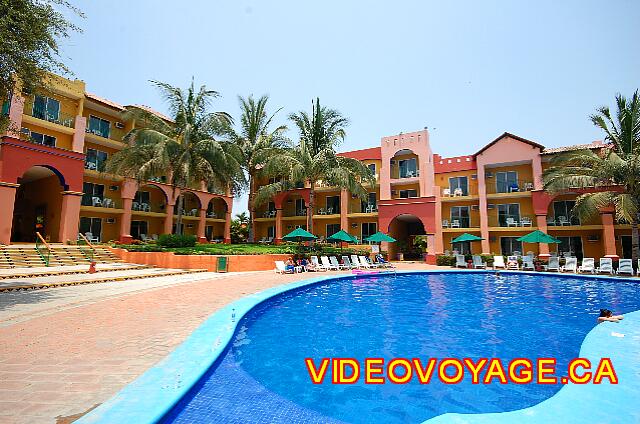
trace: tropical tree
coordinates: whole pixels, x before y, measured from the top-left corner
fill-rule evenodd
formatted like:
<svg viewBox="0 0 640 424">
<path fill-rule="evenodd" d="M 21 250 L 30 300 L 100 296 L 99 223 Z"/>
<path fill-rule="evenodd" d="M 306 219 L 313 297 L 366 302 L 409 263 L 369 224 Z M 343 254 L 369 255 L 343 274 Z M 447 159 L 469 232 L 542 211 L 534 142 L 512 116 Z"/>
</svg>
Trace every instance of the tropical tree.
<svg viewBox="0 0 640 424">
<path fill-rule="evenodd" d="M 589 191 L 578 196 L 572 213 L 580 218 L 587 219 L 597 216 L 601 209 L 613 206 L 617 222 L 632 224 L 632 257 L 635 264 L 639 256 L 638 224 L 640 220 L 640 99 L 637 89 L 630 100 L 619 94 L 616 97 L 617 112 L 614 117 L 607 106 L 598 108 L 596 113 L 590 117 L 591 121 L 605 132 L 606 146 L 599 152 L 588 150 L 580 150 L 563 153 L 553 158 L 550 166 L 543 175 L 545 189 L 553 193 L 564 192 L 576 189 L 585 189 Z"/>
<path fill-rule="evenodd" d="M 249 232 L 250 222 L 247 212 L 243 212 L 236 215 L 234 219 L 232 219 L 231 224 L 230 231 L 231 241 L 233 244 L 246 242 L 248 237 Z"/>
<path fill-rule="evenodd" d="M 67 15 L 83 17 L 82 12 L 65 0 L 0 0 L 0 70 L 0 104 L 7 100 L 7 93 L 11 93 L 20 88 L 30 92 L 47 85 L 47 71 L 66 74 L 71 73 L 61 60 L 59 41 L 68 37 L 72 32 L 81 32 L 80 28 L 68 20 Z M 0 115 L 0 130 L 7 129 L 9 121 L 6 116 Z M 11 127 L 12 131 L 20 131 Z"/>
<path fill-rule="evenodd" d="M 159 81 L 151 81 L 159 90 L 168 107 L 171 117 L 169 121 L 148 110 L 136 107 L 130 108 L 125 114 L 125 118 L 134 120 L 137 126 L 125 135 L 124 140 L 127 144 L 125 148 L 111 156 L 106 165 L 106 172 L 117 174 L 143 181 L 165 176 L 174 190 L 181 190 L 178 199 L 177 233 L 181 235 L 184 197 L 184 190 L 190 188 L 200 188 L 203 181 L 210 186 L 225 188 L 230 187 L 235 190 L 242 185 L 243 178 L 238 160 L 238 153 L 233 143 L 216 139 L 232 121 L 230 116 L 224 112 L 210 112 L 209 108 L 212 101 L 220 94 L 203 86 L 196 90 L 193 81 L 188 89 L 184 90 Z"/>
<path fill-rule="evenodd" d="M 358 160 L 337 155 L 336 149 L 345 138 L 348 120 L 337 111 L 320 105 L 319 99 L 316 99 L 310 115 L 304 111 L 292 114 L 288 117 L 297 127 L 300 133 L 300 141 L 294 145 L 289 142 L 289 147 L 277 155 L 270 157 L 262 170 L 266 176 L 279 178 L 279 180 L 263 187 L 259 190 L 255 200 L 257 205 L 263 203 L 278 193 L 295 187 L 301 183 L 309 187 L 309 203 L 307 207 L 307 230 L 313 232 L 313 213 L 315 206 L 315 193 L 319 183 L 345 189 L 363 199 L 368 193 L 363 183 L 370 183 L 373 188 L 376 179 L 370 169 Z"/>
<path fill-rule="evenodd" d="M 266 163 L 269 157 L 280 154 L 282 150 L 286 145 L 286 139 L 284 133 L 287 129 L 285 125 L 281 125 L 271 130 L 274 117 L 281 109 L 269 115 L 266 106 L 269 98 L 266 94 L 255 100 L 252 95 L 247 98 L 239 97 L 241 112 L 239 132 L 234 131 L 230 126 L 228 131 L 238 150 L 240 163 L 247 175 L 249 192 L 248 197 L 249 224 L 248 241 L 253 242 L 255 238 L 254 233 L 255 206 L 254 198 L 256 190 L 256 179 L 260 170 Z"/>
</svg>

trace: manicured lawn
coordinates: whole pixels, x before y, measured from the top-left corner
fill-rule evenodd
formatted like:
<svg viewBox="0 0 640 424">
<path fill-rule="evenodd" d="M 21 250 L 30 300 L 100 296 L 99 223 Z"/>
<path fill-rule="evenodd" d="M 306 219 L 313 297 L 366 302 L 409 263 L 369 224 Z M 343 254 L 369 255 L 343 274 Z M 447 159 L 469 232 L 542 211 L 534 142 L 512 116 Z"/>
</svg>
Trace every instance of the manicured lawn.
<svg viewBox="0 0 640 424">
<path fill-rule="evenodd" d="M 193 247 L 171 248 L 165 248 L 152 244 L 120 245 L 113 246 L 127 249 L 130 251 L 171 252 L 182 255 L 190 254 L 213 255 L 249 255 L 272 254 L 294 254 L 300 252 L 298 244 L 293 243 L 278 245 L 244 244 L 199 244 Z M 315 245 L 311 254 L 363 254 L 367 252 L 363 249 L 354 250 L 345 248 L 340 251 L 340 249 L 331 245 Z M 309 247 L 305 247 L 304 253 L 310 253 Z"/>
</svg>

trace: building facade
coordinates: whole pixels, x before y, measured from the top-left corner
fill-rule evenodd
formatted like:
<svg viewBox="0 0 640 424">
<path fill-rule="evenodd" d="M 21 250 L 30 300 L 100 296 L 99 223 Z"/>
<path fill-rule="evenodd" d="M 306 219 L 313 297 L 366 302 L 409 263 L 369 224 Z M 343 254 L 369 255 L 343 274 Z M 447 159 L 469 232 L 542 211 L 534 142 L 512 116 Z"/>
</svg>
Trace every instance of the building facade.
<svg viewBox="0 0 640 424">
<path fill-rule="evenodd" d="M 0 137 L 0 243 L 34 242 L 37 230 L 51 242 L 64 242 L 76 240 L 79 232 L 83 234 L 89 233 L 93 240 L 126 242 L 176 231 L 176 201 L 181 191 L 163 182 L 164 178 L 140 183 L 134 180 L 104 173 L 104 166 L 109 156 L 125 147 L 123 137 L 136 123 L 122 118 L 125 107 L 87 92 L 83 81 L 50 76 L 47 91 L 29 94 L 15 92 L 3 106 L 3 113 L 8 114 L 11 123 L 8 131 Z M 184 191 L 183 233 L 197 235 L 200 241 L 215 240 L 230 242 L 230 228 L 232 197 L 227 193 L 212 192 L 204 184 Z M 169 122 L 169 118 L 149 110 Z"/>
<path fill-rule="evenodd" d="M 612 209 L 600 210 L 599 218 L 589 222 L 582 222 L 570 213 L 579 191 L 553 196 L 543 190 L 542 174 L 552 156 L 563 151 L 582 148 L 602 149 L 602 142 L 548 149 L 540 144 L 512 134 L 504 133 L 474 154 L 446 158 L 431 152 L 428 130 L 383 137 L 379 147 L 341 153 L 341 155 L 361 160 L 375 173 L 377 183 L 364 201 L 343 190 L 322 186 L 317 190 L 316 205 L 313 215 L 315 234 L 324 239 L 342 228 L 361 240 L 380 230 L 399 240 L 384 247 L 393 255 L 399 252 L 410 253 L 415 235 L 427 236 L 428 261 L 434 262 L 436 255 L 454 251 L 505 255 L 517 252 L 549 253 L 550 249 L 568 255 L 595 257 L 631 257 L 630 225 L 616 224 Z M 257 239 L 279 242 L 284 235 L 297 227 L 305 227 L 309 189 L 304 187 L 276 195 L 272 201 L 256 209 L 255 229 Z M 523 244 L 516 239 L 538 228 L 560 239 L 560 245 Z M 453 245 L 451 241 L 464 232 L 483 237 L 483 241 Z"/>
</svg>

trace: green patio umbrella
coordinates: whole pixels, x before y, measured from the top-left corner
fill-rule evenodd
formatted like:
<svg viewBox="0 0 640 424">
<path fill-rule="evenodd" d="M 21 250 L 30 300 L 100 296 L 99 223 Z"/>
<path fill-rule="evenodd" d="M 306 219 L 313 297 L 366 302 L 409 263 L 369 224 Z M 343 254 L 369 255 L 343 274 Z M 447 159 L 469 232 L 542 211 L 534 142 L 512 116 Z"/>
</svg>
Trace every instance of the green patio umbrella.
<svg viewBox="0 0 640 424">
<path fill-rule="evenodd" d="M 380 243 L 383 242 L 396 242 L 396 239 L 395 239 L 380 231 L 376 233 L 365 239 L 363 241 Z"/>
<path fill-rule="evenodd" d="M 332 242 L 340 242 L 355 243 L 356 239 L 351 235 L 345 231 L 341 230 L 327 238 L 327 241 Z"/>
<path fill-rule="evenodd" d="M 457 237 L 451 241 L 451 243 L 466 242 L 476 241 L 485 240 L 481 237 L 480 237 L 467 233 L 463 233 L 463 234 Z"/>
<path fill-rule="evenodd" d="M 552 236 L 545 233 L 539 230 L 536 230 L 523 236 L 516 240 L 526 243 L 535 243 L 556 244 L 561 242 Z"/>
<path fill-rule="evenodd" d="M 295 230 L 288 234 L 283 237 L 284 240 L 289 241 L 295 241 L 299 242 L 306 241 L 311 241 L 317 239 L 316 236 L 301 228 L 296 228 Z"/>
</svg>

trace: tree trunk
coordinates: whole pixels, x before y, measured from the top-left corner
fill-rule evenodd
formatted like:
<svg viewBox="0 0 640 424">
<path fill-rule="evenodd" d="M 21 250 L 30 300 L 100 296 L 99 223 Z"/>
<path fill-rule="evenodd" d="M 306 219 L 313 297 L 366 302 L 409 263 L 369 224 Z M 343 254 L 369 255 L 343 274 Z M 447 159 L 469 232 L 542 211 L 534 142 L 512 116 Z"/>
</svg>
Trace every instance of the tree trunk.
<svg viewBox="0 0 640 424">
<path fill-rule="evenodd" d="M 184 195 L 181 193 L 178 198 L 178 212 L 176 224 L 176 234 L 181 235 L 183 234 L 182 224 L 183 208 L 184 199 Z"/>
<path fill-rule="evenodd" d="M 309 204 L 307 208 L 307 231 L 313 234 L 313 215 L 315 203 L 315 185 L 313 180 L 310 185 L 309 200 Z"/>
<path fill-rule="evenodd" d="M 634 266 L 637 266 L 638 262 L 637 262 L 640 255 L 639 238 L 638 227 L 638 223 L 640 220 L 640 215 L 639 213 L 631 223 L 632 233 L 632 258 Z"/>
<path fill-rule="evenodd" d="M 255 241 L 255 233 L 254 226 L 255 222 L 254 197 L 254 177 L 252 172 L 249 172 L 249 184 L 248 207 L 249 215 L 248 242 L 253 244 Z"/>
</svg>

